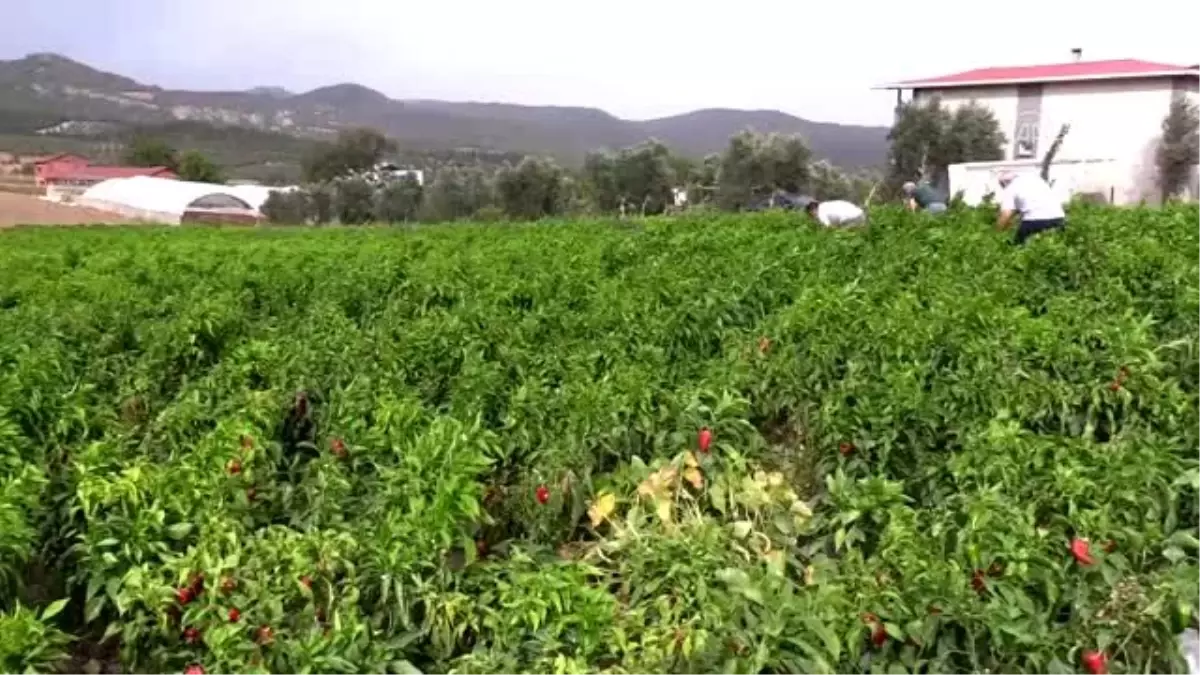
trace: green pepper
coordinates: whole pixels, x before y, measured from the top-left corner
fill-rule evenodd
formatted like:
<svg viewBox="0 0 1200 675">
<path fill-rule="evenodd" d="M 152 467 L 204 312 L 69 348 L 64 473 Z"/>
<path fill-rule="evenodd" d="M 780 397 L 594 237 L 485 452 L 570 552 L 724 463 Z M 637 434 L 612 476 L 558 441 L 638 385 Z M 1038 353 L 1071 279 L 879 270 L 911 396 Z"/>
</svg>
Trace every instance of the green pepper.
<svg viewBox="0 0 1200 675">
<path fill-rule="evenodd" d="M 1192 603 L 1185 601 L 1175 602 L 1175 609 L 1171 611 L 1171 631 L 1177 633 L 1181 633 L 1192 626 Z"/>
</svg>

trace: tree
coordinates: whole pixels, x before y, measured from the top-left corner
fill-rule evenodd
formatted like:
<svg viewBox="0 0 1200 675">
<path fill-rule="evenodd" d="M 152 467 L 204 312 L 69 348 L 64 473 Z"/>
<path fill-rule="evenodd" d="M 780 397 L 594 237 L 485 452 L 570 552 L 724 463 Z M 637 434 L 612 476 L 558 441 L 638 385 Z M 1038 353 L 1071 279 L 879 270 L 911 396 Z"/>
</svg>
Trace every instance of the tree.
<svg viewBox="0 0 1200 675">
<path fill-rule="evenodd" d="M 319 183 L 309 187 L 306 195 L 309 215 L 315 224 L 326 224 L 332 221 L 334 212 L 335 191 L 330 183 Z"/>
<path fill-rule="evenodd" d="M 1197 164 L 1197 157 L 1200 152 L 1200 114 L 1195 103 L 1186 97 L 1181 96 L 1172 100 L 1167 114 L 1162 123 L 1162 135 L 1156 149 L 1156 162 L 1158 174 L 1158 183 L 1164 201 L 1182 192 Z"/>
<path fill-rule="evenodd" d="M 376 221 L 390 223 L 405 222 L 416 219 L 422 205 L 423 187 L 413 175 L 406 175 L 398 180 L 392 181 L 376 192 L 374 207 L 374 216 Z"/>
<path fill-rule="evenodd" d="M 904 182 L 926 180 L 944 189 L 948 188 L 948 166 L 954 163 L 1001 160 L 1006 139 L 994 115 L 988 107 L 972 102 L 949 112 L 936 97 L 925 103 L 911 102 L 905 104 L 888 136 L 890 142 L 887 186 L 896 193 Z"/>
<path fill-rule="evenodd" d="M 675 170 L 669 150 L 662 143 L 653 140 L 615 152 L 590 153 L 585 160 L 583 172 L 587 191 L 598 209 L 605 212 L 619 211 L 624 214 L 631 211 L 645 215 L 662 213 L 673 201 L 673 188 L 675 184 Z"/>
<path fill-rule="evenodd" d="M 137 135 L 131 141 L 122 155 L 121 162 L 127 166 L 150 167 L 165 167 L 177 172 L 179 166 L 179 161 L 175 150 L 162 139 L 144 135 Z"/>
<path fill-rule="evenodd" d="M 549 159 L 526 156 L 517 166 L 506 166 L 498 170 L 495 181 L 497 198 L 501 209 L 509 218 L 532 220 L 560 213 L 563 205 L 564 193 L 564 175 L 562 169 Z"/>
<path fill-rule="evenodd" d="M 209 183 L 224 183 L 224 177 L 220 168 L 200 151 L 190 150 L 183 153 L 180 158 L 177 172 L 180 178 L 184 180 Z"/>
<path fill-rule="evenodd" d="M 797 193 L 809 182 L 811 152 L 801 136 L 775 133 L 763 134 L 748 130 L 735 134 L 720 157 L 717 174 L 716 202 L 722 208 L 733 210 L 744 208 L 778 191 Z"/>
<path fill-rule="evenodd" d="M 279 224 L 301 224 L 306 223 L 310 214 L 311 206 L 308 194 L 299 190 L 282 191 L 277 190 L 270 192 L 260 209 L 269 222 Z"/>
<path fill-rule="evenodd" d="M 438 170 L 425 193 L 425 202 L 423 206 L 423 218 L 434 221 L 449 221 L 471 217 L 481 209 L 493 203 L 493 190 L 489 175 L 479 166 L 466 167 L 448 166 Z"/>
<path fill-rule="evenodd" d="M 340 223 L 345 224 L 361 224 L 370 222 L 374 214 L 375 190 L 367 181 L 361 178 L 348 178 L 337 181 L 334 192 L 334 210 Z"/>
<path fill-rule="evenodd" d="M 384 155 L 395 150 L 395 144 L 378 131 L 366 128 L 360 128 L 340 132 L 335 143 L 318 146 L 302 161 L 303 176 L 307 182 L 322 182 L 369 170 L 377 164 Z"/>
</svg>

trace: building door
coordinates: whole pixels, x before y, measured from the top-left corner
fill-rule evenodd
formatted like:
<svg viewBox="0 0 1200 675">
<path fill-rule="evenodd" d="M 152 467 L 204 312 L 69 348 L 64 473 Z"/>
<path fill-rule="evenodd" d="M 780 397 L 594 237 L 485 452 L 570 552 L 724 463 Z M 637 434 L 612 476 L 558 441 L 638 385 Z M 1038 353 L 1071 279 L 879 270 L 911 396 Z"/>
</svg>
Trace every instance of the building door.
<svg viewBox="0 0 1200 675">
<path fill-rule="evenodd" d="M 1036 157 L 1039 149 L 1041 106 L 1044 86 L 1040 84 L 1018 85 L 1017 98 L 1017 109 L 1012 146 L 1012 159 L 1028 159 Z"/>
</svg>

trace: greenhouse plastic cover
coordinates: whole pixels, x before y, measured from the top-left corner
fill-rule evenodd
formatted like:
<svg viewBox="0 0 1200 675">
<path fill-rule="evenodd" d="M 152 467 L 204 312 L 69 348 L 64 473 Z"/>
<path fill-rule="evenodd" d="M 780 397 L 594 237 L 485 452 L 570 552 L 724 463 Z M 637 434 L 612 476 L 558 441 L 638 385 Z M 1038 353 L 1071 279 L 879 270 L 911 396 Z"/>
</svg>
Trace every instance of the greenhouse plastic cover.
<svg viewBox="0 0 1200 675">
<path fill-rule="evenodd" d="M 78 200 L 81 204 L 98 206 L 117 205 L 127 209 L 156 214 L 169 214 L 177 217 L 182 215 L 191 203 L 202 197 L 215 194 L 227 195 L 246 203 L 247 208 L 255 208 L 229 186 L 143 176 L 111 179 L 99 183 L 86 190 Z"/>
</svg>

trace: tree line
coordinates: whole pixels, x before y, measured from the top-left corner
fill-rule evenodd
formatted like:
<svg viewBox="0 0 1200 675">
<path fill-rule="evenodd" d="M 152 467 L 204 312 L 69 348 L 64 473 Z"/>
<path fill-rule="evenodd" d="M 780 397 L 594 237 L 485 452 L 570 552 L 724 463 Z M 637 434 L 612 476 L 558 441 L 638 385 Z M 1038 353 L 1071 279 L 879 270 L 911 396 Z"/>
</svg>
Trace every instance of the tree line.
<svg viewBox="0 0 1200 675">
<path fill-rule="evenodd" d="M 801 194 L 821 200 L 845 199 L 859 203 L 896 198 L 904 181 L 925 181 L 948 193 L 948 167 L 954 163 L 1002 160 L 1007 140 L 990 108 L 973 103 L 950 109 L 935 99 L 903 105 L 889 134 L 888 162 L 884 170 L 847 172 L 814 157 L 802 136 L 745 130 L 731 137 L 724 151 L 698 159 L 680 156 L 655 139 L 621 149 L 592 151 L 579 169 L 568 169 L 543 156 L 508 157 L 498 168 L 478 160 L 471 163 L 446 162 L 424 167 L 428 180 L 420 181 L 411 176 L 386 181 L 372 171 L 384 158 L 397 156 L 396 144 L 374 129 L 343 130 L 335 142 L 318 145 L 302 160 L 303 188 L 273 193 L 262 208 L 269 221 L 283 223 L 344 223 L 476 220 L 527 220 L 566 215 L 655 215 L 681 208 L 708 208 L 735 211 L 769 205 L 777 194 Z M 1165 199 L 1182 191 L 1194 169 L 1197 152 L 1197 106 L 1184 98 L 1173 102 L 1165 119 L 1157 157 L 1161 189 Z M 163 141 L 140 136 L 132 141 L 124 158 L 129 164 L 169 166 L 185 179 L 221 183 L 223 170 L 194 149 L 180 154 Z M 687 196 L 683 206 L 676 196 L 681 193 Z"/>
</svg>

